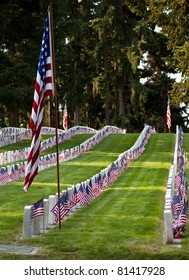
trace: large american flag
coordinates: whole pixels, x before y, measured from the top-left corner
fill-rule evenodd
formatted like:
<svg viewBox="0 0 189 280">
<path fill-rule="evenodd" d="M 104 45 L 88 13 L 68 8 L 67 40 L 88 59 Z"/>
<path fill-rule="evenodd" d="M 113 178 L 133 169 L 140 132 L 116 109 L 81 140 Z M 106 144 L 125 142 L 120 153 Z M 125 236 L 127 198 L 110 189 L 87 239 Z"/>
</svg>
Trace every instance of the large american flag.
<svg viewBox="0 0 189 280">
<path fill-rule="evenodd" d="M 43 115 L 44 101 L 44 97 L 53 95 L 53 75 L 52 54 L 51 41 L 50 18 L 49 12 L 45 22 L 44 30 L 40 52 L 38 67 L 35 86 L 34 94 L 34 98 L 32 108 L 32 112 L 30 122 L 30 127 L 32 131 L 32 140 L 30 149 L 28 157 L 28 160 L 25 172 L 24 191 L 26 192 L 30 186 L 38 172 L 38 159 L 40 151 L 41 131 Z"/>
<path fill-rule="evenodd" d="M 170 103 L 170 99 L 168 99 L 167 109 L 166 118 L 166 123 L 168 127 L 169 130 L 171 127 L 171 118 Z"/>
</svg>

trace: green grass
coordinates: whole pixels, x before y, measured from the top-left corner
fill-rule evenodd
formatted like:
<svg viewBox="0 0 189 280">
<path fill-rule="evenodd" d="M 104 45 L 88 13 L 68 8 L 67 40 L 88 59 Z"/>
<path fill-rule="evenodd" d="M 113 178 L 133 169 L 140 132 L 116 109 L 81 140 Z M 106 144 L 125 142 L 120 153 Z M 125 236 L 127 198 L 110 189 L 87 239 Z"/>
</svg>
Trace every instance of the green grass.
<svg viewBox="0 0 189 280">
<path fill-rule="evenodd" d="M 76 135 L 62 143 L 58 143 L 60 144 L 58 145 L 60 150 L 67 149 L 69 149 L 78 145 L 82 143 L 92 136 L 94 134 L 78 134 L 80 135 Z M 28 138 L 16 143 L 13 143 L 15 144 L 5 146 L 0 148 L 0 152 L 8 152 L 6 151 L 21 149 L 30 147 L 31 143 L 31 138 Z M 42 135 L 41 140 L 42 141 L 44 141 L 50 138 L 51 137 L 53 137 L 53 135 Z M 46 154 L 48 150 L 48 153 L 52 153 L 56 151 L 56 147 L 54 145 L 54 147 L 49 149 L 44 153 L 42 154 Z"/>
<path fill-rule="evenodd" d="M 59 151 L 72 148 L 77 146 L 79 145 L 91 137 L 92 137 L 93 134 L 83 134 L 79 135 L 76 135 L 62 143 L 58 143 Z M 31 138 L 27 138 L 27 139 L 21 141 L 13 144 L 12 145 L 8 145 L 0 148 L 0 152 L 5 152 L 9 151 L 22 149 L 30 147 L 31 143 Z M 55 153 L 56 151 L 56 146 L 53 146 L 53 147 L 46 150 L 39 155 L 43 156 L 47 154 Z M 52 135 L 42 135 L 41 141 L 43 141 L 49 138 L 50 137 L 52 137 Z M 21 162 L 22 161 L 14 161 L 16 162 L 11 162 L 9 165 Z M 3 167 L 5 165 L 0 165 L 0 167 Z"/>
<path fill-rule="evenodd" d="M 30 146 L 31 144 L 31 138 L 27 138 L 25 139 L 10 145 L 4 146 L 0 148 L 0 152 L 7 152 L 11 150 L 14 150 L 26 148 Z M 50 135 L 46 134 L 47 135 L 42 135 L 41 140 L 42 141 L 44 141 L 49 138 L 55 136 L 51 134 Z"/>
<path fill-rule="evenodd" d="M 128 168 L 111 187 L 106 189 L 98 198 L 94 199 L 91 205 L 83 207 L 79 211 L 62 222 L 61 230 L 57 227 L 50 230 L 46 234 L 30 239 L 22 240 L 23 207 L 34 202 L 42 197 L 47 198 L 49 194 L 56 194 L 56 168 L 52 168 L 38 174 L 28 193 L 22 194 L 23 181 L 18 181 L 1 187 L 0 206 L 0 244 L 32 245 L 39 248 L 38 254 L 33 256 L 25 256 L 0 253 L 1 259 L 114 259 L 189 259 L 189 241 L 187 236 L 182 241 L 182 248 L 163 245 L 163 214 L 166 185 L 169 171 L 173 158 L 175 134 L 154 134 L 150 139 L 144 153 L 135 161 L 130 164 Z M 87 179 L 114 161 L 120 153 L 131 147 L 137 138 L 139 134 L 118 134 L 109 136 L 92 150 L 75 159 L 60 166 L 61 189 L 65 189 L 70 186 Z M 189 145 L 189 135 L 186 135 L 184 144 L 186 152 Z"/>
</svg>

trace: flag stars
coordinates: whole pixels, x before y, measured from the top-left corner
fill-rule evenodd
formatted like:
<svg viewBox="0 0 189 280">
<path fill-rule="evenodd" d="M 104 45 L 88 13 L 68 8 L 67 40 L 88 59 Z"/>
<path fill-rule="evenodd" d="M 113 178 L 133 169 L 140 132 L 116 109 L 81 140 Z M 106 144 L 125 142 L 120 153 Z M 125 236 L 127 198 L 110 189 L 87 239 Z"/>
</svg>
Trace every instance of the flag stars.
<svg viewBox="0 0 189 280">
<path fill-rule="evenodd" d="M 50 43 L 50 37 L 48 33 L 50 29 L 49 28 L 49 20 L 47 16 L 47 18 L 43 34 L 39 58 L 39 62 L 36 80 L 35 86 L 36 85 L 34 93 L 34 98 L 32 110 L 31 120 L 32 138 L 32 142 L 28 159 L 26 170 L 24 185 L 24 191 L 26 192 L 30 186 L 32 182 L 34 177 L 38 174 L 38 165 L 39 147 L 40 143 L 41 135 L 36 133 L 37 129 L 42 125 L 43 112 L 40 106 L 43 102 L 44 98 L 48 95 L 50 96 L 53 94 L 52 89 L 52 74 L 53 74 L 52 70 L 51 59 L 48 60 L 48 58 L 51 58 Z M 38 105 L 37 114 L 35 108 Z"/>
</svg>

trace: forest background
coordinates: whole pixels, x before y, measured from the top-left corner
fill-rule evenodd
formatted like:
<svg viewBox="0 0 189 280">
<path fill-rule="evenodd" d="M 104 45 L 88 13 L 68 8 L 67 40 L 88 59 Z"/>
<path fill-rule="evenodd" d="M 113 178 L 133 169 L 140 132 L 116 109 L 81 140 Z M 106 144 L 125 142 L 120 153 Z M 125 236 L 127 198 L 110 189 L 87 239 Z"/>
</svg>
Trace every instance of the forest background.
<svg viewBox="0 0 189 280">
<path fill-rule="evenodd" d="M 171 109 L 172 133 L 177 125 L 181 125 L 184 131 L 188 131 L 189 80 L 189 66 L 188 62 L 189 54 L 189 1 L 181 0 L 96 0 L 53 0 L 53 7 L 56 81 L 58 99 L 59 127 L 62 127 L 62 118 L 65 101 L 67 102 L 69 127 L 75 125 L 86 125 L 98 129 L 106 124 L 115 125 L 126 128 L 128 132 L 142 130 L 144 122 L 155 127 L 158 132 L 166 132 L 166 114 L 168 97 L 170 97 Z M 0 126 L 29 126 L 37 68 L 44 24 L 47 13 L 47 9 L 50 1 L 44 0 L 1 0 L 0 9 Z M 46 100 L 45 104 L 44 125 L 54 126 L 53 100 Z M 176 73 L 182 78 L 177 82 L 175 78 Z"/>
</svg>

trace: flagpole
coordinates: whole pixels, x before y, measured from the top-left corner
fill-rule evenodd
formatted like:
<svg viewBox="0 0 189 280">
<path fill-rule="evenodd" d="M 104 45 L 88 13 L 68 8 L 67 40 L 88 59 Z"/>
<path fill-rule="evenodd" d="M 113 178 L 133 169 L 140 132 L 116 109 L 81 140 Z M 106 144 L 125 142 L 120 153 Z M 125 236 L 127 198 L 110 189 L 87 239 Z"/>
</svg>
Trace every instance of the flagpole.
<svg viewBox="0 0 189 280">
<path fill-rule="evenodd" d="M 58 202 L 60 199 L 60 184 L 59 167 L 59 156 L 58 139 L 58 118 L 57 101 L 57 97 L 56 80 L 55 64 L 54 57 L 54 37 L 53 20 L 52 3 L 51 1 L 49 7 L 50 18 L 51 36 L 52 57 L 52 59 L 53 75 L 54 89 L 54 98 L 55 114 L 55 118 L 56 136 L 56 149 L 57 167 L 57 180 L 58 198 Z M 60 212 L 59 210 L 59 229 L 61 229 Z"/>
</svg>

